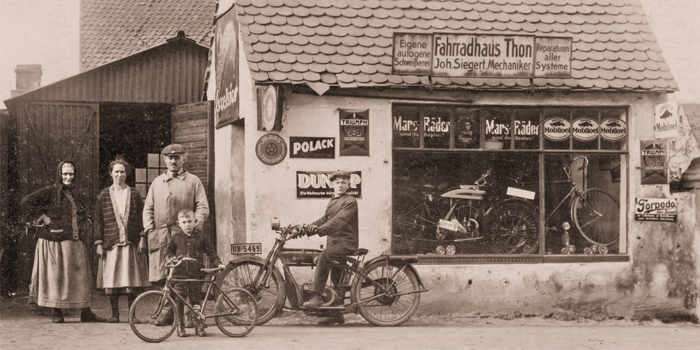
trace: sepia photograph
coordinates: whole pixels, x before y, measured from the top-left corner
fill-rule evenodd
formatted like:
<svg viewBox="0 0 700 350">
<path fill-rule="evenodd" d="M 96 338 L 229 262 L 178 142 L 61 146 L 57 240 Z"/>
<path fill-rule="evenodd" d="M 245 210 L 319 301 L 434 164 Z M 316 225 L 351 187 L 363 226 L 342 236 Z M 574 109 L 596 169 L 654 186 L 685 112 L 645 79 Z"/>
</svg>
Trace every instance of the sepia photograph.
<svg viewBox="0 0 700 350">
<path fill-rule="evenodd" d="M 700 3 L 695 0 L 0 0 L 0 349 L 227 349 L 697 349 L 700 333 Z"/>
</svg>

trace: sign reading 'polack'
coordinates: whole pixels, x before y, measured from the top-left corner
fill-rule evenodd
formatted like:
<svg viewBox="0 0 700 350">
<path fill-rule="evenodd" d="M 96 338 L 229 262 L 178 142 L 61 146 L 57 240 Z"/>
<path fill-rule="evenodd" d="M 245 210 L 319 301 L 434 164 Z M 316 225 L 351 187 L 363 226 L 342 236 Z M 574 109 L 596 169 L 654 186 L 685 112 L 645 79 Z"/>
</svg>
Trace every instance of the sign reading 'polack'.
<svg viewBox="0 0 700 350">
<path fill-rule="evenodd" d="M 335 138 L 313 137 L 290 137 L 290 158 L 335 158 Z"/>
</svg>

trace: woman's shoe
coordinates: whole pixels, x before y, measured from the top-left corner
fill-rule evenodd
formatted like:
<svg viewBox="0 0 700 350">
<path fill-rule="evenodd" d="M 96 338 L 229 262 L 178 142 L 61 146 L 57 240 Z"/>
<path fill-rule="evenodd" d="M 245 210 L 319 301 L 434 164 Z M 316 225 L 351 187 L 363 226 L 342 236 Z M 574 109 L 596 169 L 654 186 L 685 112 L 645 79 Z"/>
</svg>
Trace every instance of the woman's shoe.
<svg viewBox="0 0 700 350">
<path fill-rule="evenodd" d="M 108 321 L 105 322 L 110 323 L 119 323 L 119 316 L 113 316 L 106 320 Z"/>
<path fill-rule="evenodd" d="M 57 308 L 53 308 L 52 313 L 52 322 L 55 323 L 63 323 L 65 322 L 63 316 L 62 317 L 62 312 L 61 310 Z"/>
</svg>

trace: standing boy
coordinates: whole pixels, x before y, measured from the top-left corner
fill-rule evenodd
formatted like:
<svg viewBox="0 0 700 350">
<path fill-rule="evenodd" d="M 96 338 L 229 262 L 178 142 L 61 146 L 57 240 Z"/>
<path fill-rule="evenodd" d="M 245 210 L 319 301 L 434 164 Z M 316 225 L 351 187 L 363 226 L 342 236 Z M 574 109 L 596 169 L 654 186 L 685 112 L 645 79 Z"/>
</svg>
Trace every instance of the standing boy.
<svg viewBox="0 0 700 350">
<path fill-rule="evenodd" d="M 319 256 L 318 262 L 314 277 L 313 288 L 314 296 L 303 305 L 307 307 L 319 307 L 323 303 L 321 295 L 325 287 L 330 271 L 332 283 L 339 284 L 340 272 L 336 268 L 331 271 L 332 261 L 337 260 L 344 261 L 345 257 L 353 254 L 358 247 L 359 242 L 358 225 L 358 207 L 356 199 L 346 192 L 349 188 L 350 172 L 339 171 L 332 174 L 329 179 L 334 191 L 333 197 L 328 204 L 324 215 L 309 226 L 311 235 L 327 236 L 327 248 L 323 250 Z M 331 325 L 336 323 L 344 324 L 344 316 L 339 313 L 326 320 L 319 322 L 320 325 Z"/>
<path fill-rule="evenodd" d="M 184 261 L 173 273 L 174 278 L 189 278 L 200 279 L 204 278 L 204 273 L 199 270 L 204 267 L 204 254 L 215 265 L 223 267 L 215 249 L 196 224 L 194 211 L 185 208 L 178 213 L 178 227 L 173 228 L 171 232 L 171 239 L 166 251 L 167 258 L 172 259 L 176 257 L 187 257 L 196 259 L 198 261 Z M 189 295 L 190 301 L 195 308 L 202 302 L 201 282 L 182 282 L 173 284 L 173 289 L 185 298 Z M 177 335 L 181 337 L 186 336 L 184 322 L 184 306 L 180 298 L 175 297 L 177 314 L 178 316 Z M 198 336 L 202 337 L 206 335 L 204 322 L 195 316 L 195 331 Z"/>
</svg>

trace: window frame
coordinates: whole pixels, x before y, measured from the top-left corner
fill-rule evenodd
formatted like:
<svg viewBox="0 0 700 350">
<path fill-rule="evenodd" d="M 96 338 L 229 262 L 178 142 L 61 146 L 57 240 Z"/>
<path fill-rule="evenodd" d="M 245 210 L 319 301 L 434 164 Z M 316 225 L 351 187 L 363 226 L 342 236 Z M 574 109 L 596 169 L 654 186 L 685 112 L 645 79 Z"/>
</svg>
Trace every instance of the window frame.
<svg viewBox="0 0 700 350">
<path fill-rule="evenodd" d="M 392 128 L 392 154 L 399 152 L 465 152 L 474 154 L 491 152 L 506 153 L 534 153 L 538 155 L 538 180 L 539 184 L 537 205 L 539 210 L 539 221 L 538 230 L 540 246 L 536 254 L 510 255 L 479 254 L 465 255 L 419 255 L 419 264 L 445 264 L 464 263 L 468 264 L 501 263 L 549 263 L 593 262 L 604 261 L 608 262 L 629 261 L 627 236 L 630 230 L 630 222 L 628 217 L 629 195 L 629 164 L 630 160 L 629 141 L 630 107 L 615 105 L 605 106 L 547 105 L 477 105 L 397 102 L 392 104 L 391 112 L 393 122 L 395 106 L 418 108 L 419 128 L 419 147 L 395 147 L 395 133 Z M 625 220 L 621 227 L 625 229 L 620 234 L 619 252 L 611 255 L 579 255 L 547 254 L 545 243 L 545 195 L 546 191 L 545 180 L 545 157 L 549 154 L 575 154 L 620 155 L 621 165 L 624 169 L 620 185 L 620 220 Z M 596 149 L 576 149 L 573 131 L 569 133 L 567 149 L 551 149 L 545 147 L 544 123 L 547 118 L 545 112 L 550 109 L 569 109 L 568 118 L 571 128 L 575 119 L 575 110 L 595 110 L 599 129 L 601 122 L 611 117 L 609 111 L 619 111 L 619 118 L 627 124 L 627 135 L 622 139 L 619 149 L 603 149 L 602 145 L 604 141 L 599 130 Z M 509 108 L 510 128 L 510 141 L 507 147 L 505 143 L 502 149 L 485 149 L 486 133 L 485 117 L 480 109 Z M 426 111 L 436 107 L 450 110 L 449 148 L 426 148 L 424 140 L 424 126 Z M 538 110 L 539 119 L 538 147 L 533 149 L 516 149 L 515 125 L 517 109 Z M 455 148 L 457 108 L 478 109 L 479 131 L 478 148 Z M 392 189 L 395 181 L 392 171 Z M 395 250 L 393 241 L 391 251 Z"/>
</svg>

